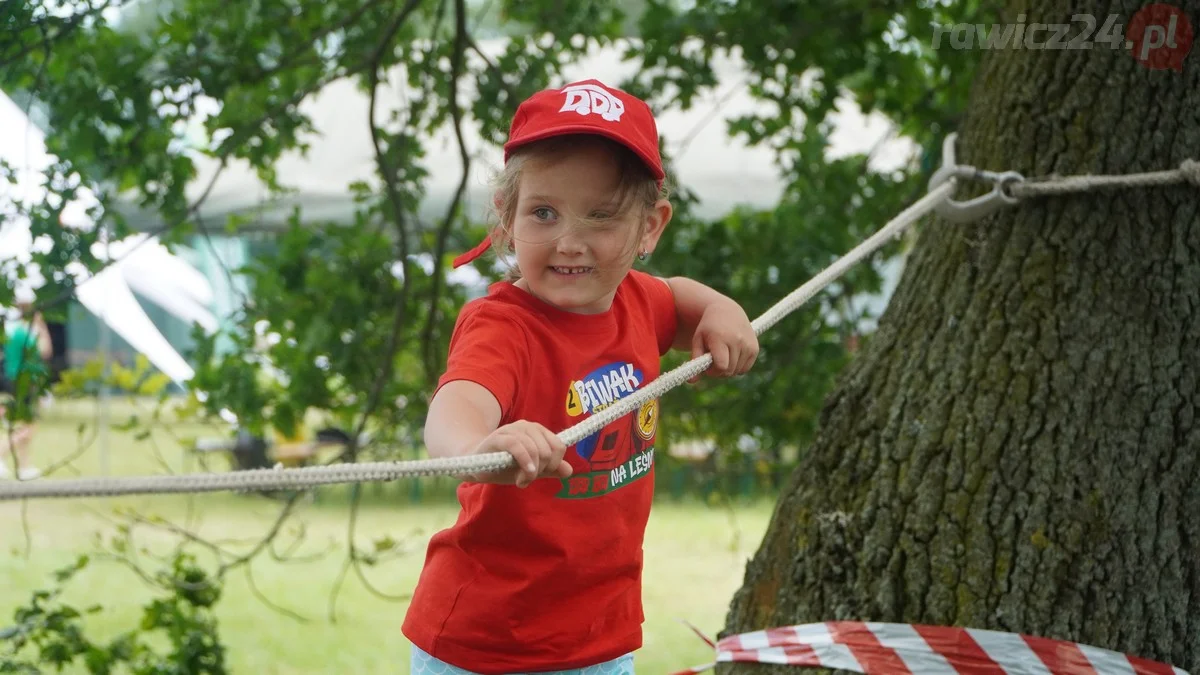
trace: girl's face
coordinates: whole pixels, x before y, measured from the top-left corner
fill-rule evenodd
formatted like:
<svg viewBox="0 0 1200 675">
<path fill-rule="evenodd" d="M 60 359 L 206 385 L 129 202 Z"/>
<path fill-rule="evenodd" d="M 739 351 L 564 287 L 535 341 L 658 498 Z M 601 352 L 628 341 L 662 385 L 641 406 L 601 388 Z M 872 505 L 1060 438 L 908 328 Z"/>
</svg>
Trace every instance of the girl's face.
<svg viewBox="0 0 1200 675">
<path fill-rule="evenodd" d="M 619 208 L 620 169 L 617 156 L 601 143 L 581 142 L 578 146 L 554 158 L 532 158 L 524 164 L 511 230 L 521 278 L 516 284 L 548 304 L 563 310 L 583 314 L 601 313 L 609 310 L 617 288 L 627 274 L 638 252 L 652 251 L 671 215 L 670 203 L 662 199 L 649 210 L 638 204 L 619 217 L 613 217 Z M 639 228 L 644 225 L 644 233 L 638 238 Z M 580 219 L 600 219 L 594 223 Z"/>
</svg>

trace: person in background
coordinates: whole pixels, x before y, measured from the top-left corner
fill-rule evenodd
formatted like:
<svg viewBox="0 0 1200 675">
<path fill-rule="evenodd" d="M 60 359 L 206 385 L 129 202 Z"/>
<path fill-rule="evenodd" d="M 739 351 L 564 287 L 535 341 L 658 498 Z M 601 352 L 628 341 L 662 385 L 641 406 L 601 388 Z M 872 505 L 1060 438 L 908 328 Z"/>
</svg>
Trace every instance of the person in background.
<svg viewBox="0 0 1200 675">
<path fill-rule="evenodd" d="M 7 323 L 4 356 L 5 389 L 10 395 L 12 401 L 0 407 L 7 421 L 8 405 L 17 405 L 18 421 L 11 426 L 5 423 L 0 437 L 0 478 L 8 477 L 14 471 L 19 480 L 31 480 L 40 476 L 42 472 L 29 460 L 29 446 L 36 431 L 37 403 L 41 386 L 46 380 L 48 361 L 53 357 L 53 346 L 49 330 L 41 313 L 34 311 L 30 303 L 21 301 L 18 305 L 22 319 Z"/>
</svg>

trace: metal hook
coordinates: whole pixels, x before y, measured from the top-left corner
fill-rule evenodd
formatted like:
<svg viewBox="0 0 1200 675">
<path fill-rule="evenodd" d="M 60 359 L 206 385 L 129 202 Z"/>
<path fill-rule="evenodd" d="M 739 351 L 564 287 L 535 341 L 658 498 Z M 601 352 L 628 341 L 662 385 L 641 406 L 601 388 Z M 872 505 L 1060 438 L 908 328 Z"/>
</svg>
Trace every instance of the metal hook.
<svg viewBox="0 0 1200 675">
<path fill-rule="evenodd" d="M 948 198 L 934 207 L 938 214 L 949 221 L 960 224 L 972 222 L 988 216 L 1004 207 L 1017 204 L 1019 200 L 1004 190 L 1011 183 L 1025 181 L 1024 177 L 1018 172 L 1008 171 L 1001 173 L 982 171 L 973 167 L 956 165 L 955 146 L 957 133 L 949 133 L 943 143 L 943 165 L 932 175 L 928 188 L 932 190 L 948 180 L 964 178 L 972 178 L 988 180 L 994 183 L 993 191 L 965 202 Z"/>
</svg>

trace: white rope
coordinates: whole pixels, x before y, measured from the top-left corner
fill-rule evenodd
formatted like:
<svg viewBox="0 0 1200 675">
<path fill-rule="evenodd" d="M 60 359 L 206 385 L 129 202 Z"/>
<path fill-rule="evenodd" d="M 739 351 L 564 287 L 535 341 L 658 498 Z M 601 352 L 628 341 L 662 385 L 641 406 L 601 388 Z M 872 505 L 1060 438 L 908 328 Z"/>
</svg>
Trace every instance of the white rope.
<svg viewBox="0 0 1200 675">
<path fill-rule="evenodd" d="M 100 496 L 252 490 L 287 490 L 333 484 L 391 480 L 421 476 L 461 476 L 510 468 L 513 459 L 506 452 L 471 456 L 407 461 L 342 464 L 320 467 L 263 469 L 213 474 L 195 474 L 117 478 L 41 480 L 0 484 L 0 501 L 28 498 Z M 1004 200 L 992 199 L 980 209 L 949 199 L 958 180 L 989 180 L 998 185 L 1013 198 L 1050 196 L 1112 188 L 1167 186 L 1187 182 L 1200 188 L 1200 161 L 1185 159 L 1178 169 L 1117 176 L 1082 175 L 1031 182 L 954 163 L 950 138 L 950 154 L 945 157 L 945 168 L 955 180 L 944 181 L 861 244 L 787 296 L 751 323 L 757 336 L 762 334 L 877 249 L 934 208 L 967 210 L 977 216 L 1003 205 Z M 566 446 L 574 445 L 617 419 L 710 368 L 713 357 L 707 353 L 672 370 L 640 390 L 582 422 L 559 433 L 559 437 Z"/>
<path fill-rule="evenodd" d="M 429 476 L 460 476 L 506 469 L 513 464 L 511 454 L 500 452 L 471 456 L 404 461 L 343 464 L 285 469 L 260 469 L 213 474 L 206 473 L 160 476 L 38 480 L 0 484 L 0 501 L 28 498 L 102 496 L 253 490 L 285 490 L 334 484 L 393 480 L 406 477 Z M 752 322 L 755 334 L 760 335 L 802 305 L 864 258 L 880 248 L 949 197 L 955 187 L 955 181 L 949 181 L 932 190 L 874 234 L 806 283 L 793 291 Z M 662 375 L 648 385 L 597 414 L 559 433 L 560 440 L 569 447 L 600 430 L 609 424 L 708 369 L 712 362 L 711 354 L 703 354 Z"/>
<path fill-rule="evenodd" d="M 949 222 L 960 224 L 973 223 L 991 215 L 1000 209 L 1016 205 L 1021 199 L 1079 193 L 1111 188 L 1157 187 L 1189 183 L 1200 189 L 1200 162 L 1191 158 L 1183 160 L 1177 169 L 1125 175 L 1085 175 L 1065 177 L 1052 176 L 1046 179 L 1030 182 L 1017 171 L 996 172 L 956 163 L 956 133 L 951 133 L 943 140 L 942 165 L 930 178 L 931 189 L 953 178 L 963 181 L 971 180 L 989 182 L 994 186 L 990 193 L 962 202 L 949 198 L 937 206 L 938 215 Z"/>
<path fill-rule="evenodd" d="M 1083 175 L 1049 179 L 1033 182 L 1017 182 L 1006 187 L 1009 193 L 1018 198 L 1050 196 L 1112 188 L 1121 188 L 1167 186 L 1184 183 L 1189 183 L 1200 188 L 1200 162 L 1190 159 L 1182 161 L 1178 169 L 1123 175 Z"/>
</svg>

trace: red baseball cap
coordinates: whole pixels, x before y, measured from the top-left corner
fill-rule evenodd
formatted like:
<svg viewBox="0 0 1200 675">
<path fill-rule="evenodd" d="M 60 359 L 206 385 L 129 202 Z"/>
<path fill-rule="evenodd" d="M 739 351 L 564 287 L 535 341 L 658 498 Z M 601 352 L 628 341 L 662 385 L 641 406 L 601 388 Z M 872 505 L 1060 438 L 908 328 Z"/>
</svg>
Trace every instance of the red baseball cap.
<svg viewBox="0 0 1200 675">
<path fill-rule="evenodd" d="M 562 88 L 541 90 L 520 104 L 511 122 L 509 138 L 504 147 L 504 161 L 508 160 L 515 149 L 527 144 L 557 136 L 572 134 L 592 134 L 602 136 L 626 146 L 640 158 L 660 184 L 665 176 L 659 151 L 657 126 L 651 108 L 639 98 L 594 79 L 572 82 Z M 473 261 L 490 247 L 490 237 L 486 237 L 479 245 L 454 259 L 453 264 L 455 268 Z"/>
</svg>

